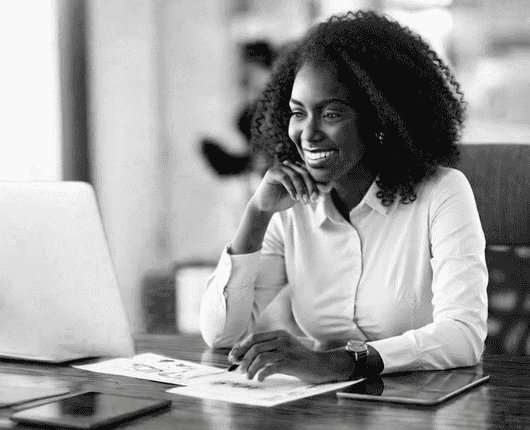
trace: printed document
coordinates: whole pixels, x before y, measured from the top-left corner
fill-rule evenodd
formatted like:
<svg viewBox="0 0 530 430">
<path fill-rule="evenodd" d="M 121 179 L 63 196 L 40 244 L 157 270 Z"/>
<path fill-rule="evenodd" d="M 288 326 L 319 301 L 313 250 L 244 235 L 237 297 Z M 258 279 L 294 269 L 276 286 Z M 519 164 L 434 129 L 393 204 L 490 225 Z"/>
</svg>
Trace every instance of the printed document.
<svg viewBox="0 0 530 430">
<path fill-rule="evenodd" d="M 72 367 L 89 371 L 156 381 L 181 386 L 170 389 L 166 392 L 212 400 L 219 400 L 249 405 L 269 407 L 295 400 L 340 389 L 354 384 L 363 380 L 318 384 L 309 384 L 291 376 L 280 374 L 271 375 L 262 382 L 255 380 L 248 380 L 246 376 L 238 371 L 228 372 L 224 369 L 171 358 L 152 353 L 143 353 L 130 358 L 117 358 L 86 365 L 72 365 Z"/>
<path fill-rule="evenodd" d="M 246 375 L 237 371 L 231 372 L 225 372 L 199 378 L 194 383 L 184 387 L 171 388 L 166 392 L 213 400 L 219 400 L 248 405 L 271 407 L 283 403 L 331 391 L 338 390 L 362 381 L 362 379 L 352 381 L 317 384 L 309 384 L 291 376 L 280 374 L 271 375 L 262 382 L 247 379 Z"/>
<path fill-rule="evenodd" d="M 129 358 L 118 358 L 85 365 L 73 365 L 72 367 L 89 371 L 108 374 L 126 376 L 141 379 L 151 380 L 171 384 L 187 385 L 199 377 L 219 373 L 225 372 L 224 369 L 199 364 L 192 362 L 171 358 L 152 353 L 142 353 Z"/>
</svg>

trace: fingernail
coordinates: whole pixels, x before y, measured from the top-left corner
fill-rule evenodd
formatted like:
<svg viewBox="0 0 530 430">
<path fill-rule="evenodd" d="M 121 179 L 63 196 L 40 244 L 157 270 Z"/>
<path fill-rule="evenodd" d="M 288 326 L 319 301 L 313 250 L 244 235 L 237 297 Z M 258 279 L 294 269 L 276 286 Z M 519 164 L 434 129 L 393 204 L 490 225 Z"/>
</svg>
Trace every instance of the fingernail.
<svg viewBox="0 0 530 430">
<path fill-rule="evenodd" d="M 312 202 L 316 202 L 317 201 L 319 196 L 318 195 L 316 192 L 313 192 L 311 195 L 311 200 Z"/>
<path fill-rule="evenodd" d="M 303 194 L 302 199 L 304 204 L 307 204 L 308 202 L 308 198 L 306 194 Z"/>
</svg>

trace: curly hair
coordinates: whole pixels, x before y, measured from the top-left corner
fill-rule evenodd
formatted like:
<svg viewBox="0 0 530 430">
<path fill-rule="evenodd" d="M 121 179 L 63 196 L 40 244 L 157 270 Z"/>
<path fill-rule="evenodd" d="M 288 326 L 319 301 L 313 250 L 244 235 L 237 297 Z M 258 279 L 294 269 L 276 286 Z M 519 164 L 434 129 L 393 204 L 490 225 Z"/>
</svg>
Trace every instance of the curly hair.
<svg viewBox="0 0 530 430">
<path fill-rule="evenodd" d="M 265 150 L 275 162 L 286 160 L 301 161 L 295 146 L 288 136 L 288 126 L 290 118 L 289 99 L 296 74 L 304 63 L 333 65 L 338 74 L 337 79 L 346 85 L 355 98 L 354 109 L 359 112 L 361 135 L 372 139 L 377 148 L 378 177 L 377 184 L 380 190 L 377 195 L 385 206 L 391 205 L 399 194 L 402 204 L 416 200 L 416 185 L 435 174 L 438 165 L 452 166 L 460 158 L 458 146 L 465 118 L 465 102 L 459 85 L 449 68 L 419 35 L 389 18 L 371 11 L 360 11 L 334 17 L 313 27 L 303 39 L 286 50 L 275 63 L 271 78 L 258 103 L 252 124 L 252 144 L 255 149 Z M 375 139 L 375 135 L 385 137 L 380 141 Z"/>
</svg>

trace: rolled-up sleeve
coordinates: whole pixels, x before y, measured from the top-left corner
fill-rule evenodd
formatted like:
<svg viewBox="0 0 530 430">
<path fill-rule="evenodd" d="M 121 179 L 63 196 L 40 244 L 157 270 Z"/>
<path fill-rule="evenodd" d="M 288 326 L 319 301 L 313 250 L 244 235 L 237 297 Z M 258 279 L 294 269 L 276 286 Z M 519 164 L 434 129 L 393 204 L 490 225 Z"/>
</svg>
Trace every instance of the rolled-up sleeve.
<svg viewBox="0 0 530 430">
<path fill-rule="evenodd" d="M 254 253 L 248 254 L 230 255 L 228 245 L 224 248 L 214 273 L 208 278 L 204 295 L 201 302 L 200 313 L 200 327 L 203 338 L 209 347 L 230 347 L 252 331 L 257 320 L 267 306 L 287 283 L 283 253 L 283 240 L 281 222 L 276 213 L 272 218 L 266 233 L 262 249 Z"/>
<path fill-rule="evenodd" d="M 401 335 L 369 342 L 380 354 L 384 363 L 384 373 L 408 370 L 419 370 L 442 369 L 475 365 L 480 359 L 484 350 L 484 343 L 487 333 L 487 293 L 488 273 L 485 261 L 485 239 L 472 191 L 468 181 L 461 172 L 456 171 L 453 175 L 443 177 L 433 194 L 429 210 L 429 225 L 431 250 L 433 322 L 423 327 L 405 332 Z"/>
</svg>

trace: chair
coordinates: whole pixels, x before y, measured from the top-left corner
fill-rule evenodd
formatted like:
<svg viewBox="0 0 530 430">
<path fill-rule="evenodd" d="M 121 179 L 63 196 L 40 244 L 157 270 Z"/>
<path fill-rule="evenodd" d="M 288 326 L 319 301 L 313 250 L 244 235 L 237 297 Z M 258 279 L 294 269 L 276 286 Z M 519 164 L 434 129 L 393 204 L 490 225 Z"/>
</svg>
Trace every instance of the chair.
<svg viewBox="0 0 530 430">
<path fill-rule="evenodd" d="M 486 350 L 492 353 L 503 354 L 526 355 L 530 354 L 530 144 L 463 144 L 461 150 L 461 159 L 456 167 L 466 175 L 473 189 L 487 243 L 486 260 L 490 277 L 488 287 L 489 308 L 488 331 Z"/>
</svg>

